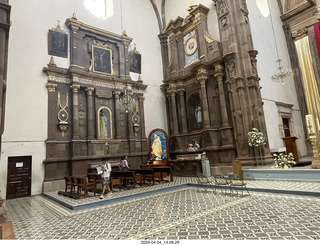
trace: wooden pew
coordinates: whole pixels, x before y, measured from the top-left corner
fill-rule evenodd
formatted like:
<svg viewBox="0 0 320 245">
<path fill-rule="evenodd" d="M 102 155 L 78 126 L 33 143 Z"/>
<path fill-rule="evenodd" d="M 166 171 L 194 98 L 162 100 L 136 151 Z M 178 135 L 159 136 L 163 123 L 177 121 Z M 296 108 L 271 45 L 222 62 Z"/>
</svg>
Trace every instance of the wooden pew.
<svg viewBox="0 0 320 245">
<path fill-rule="evenodd" d="M 136 175 L 134 171 L 112 171 L 111 173 L 111 177 L 116 179 L 120 179 L 122 182 L 122 186 L 120 187 L 126 187 L 129 182 L 133 183 L 132 184 L 132 189 L 136 187 L 137 182 L 141 183 L 142 181 L 141 177 L 138 175 Z"/>
<path fill-rule="evenodd" d="M 140 183 L 144 184 L 146 179 L 151 180 L 153 185 L 155 180 L 154 172 L 152 168 L 146 168 L 144 169 L 130 169 L 130 170 L 135 172 L 136 176 L 141 175 L 142 179 L 141 180 L 142 182 Z"/>
<path fill-rule="evenodd" d="M 163 181 L 163 178 L 169 175 L 170 177 L 170 182 L 174 181 L 173 180 L 172 171 L 171 167 L 156 167 L 154 168 L 153 169 L 154 173 L 159 173 L 160 175 L 160 181 Z"/>
</svg>

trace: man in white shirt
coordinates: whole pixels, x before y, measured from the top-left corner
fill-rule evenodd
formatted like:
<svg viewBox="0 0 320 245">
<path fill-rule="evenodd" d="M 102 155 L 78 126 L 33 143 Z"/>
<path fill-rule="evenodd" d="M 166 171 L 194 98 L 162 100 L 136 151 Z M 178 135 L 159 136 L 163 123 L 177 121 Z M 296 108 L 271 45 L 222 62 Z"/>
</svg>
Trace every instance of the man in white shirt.
<svg viewBox="0 0 320 245">
<path fill-rule="evenodd" d="M 103 196 L 106 189 L 107 187 L 109 194 L 112 194 L 111 189 L 110 191 L 109 183 L 111 172 L 112 171 L 110 163 L 109 162 L 108 163 L 106 158 L 104 158 L 103 160 L 102 158 L 103 165 L 101 165 L 101 169 L 102 171 L 101 175 L 103 187 L 102 192 L 100 198 L 101 199 L 105 198 Z"/>
</svg>

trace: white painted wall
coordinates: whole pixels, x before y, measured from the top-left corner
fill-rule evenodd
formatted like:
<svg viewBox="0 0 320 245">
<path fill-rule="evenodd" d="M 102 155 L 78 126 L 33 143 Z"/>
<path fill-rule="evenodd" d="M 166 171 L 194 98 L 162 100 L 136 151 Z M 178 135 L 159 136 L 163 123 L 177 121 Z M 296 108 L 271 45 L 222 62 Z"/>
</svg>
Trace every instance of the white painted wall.
<svg viewBox="0 0 320 245">
<path fill-rule="evenodd" d="M 253 0 L 251 1 L 247 1 L 249 13 L 249 19 L 253 38 L 254 48 L 258 51 L 257 60 L 258 74 L 261 79 L 260 82 L 262 98 L 264 103 L 264 111 L 266 120 L 267 130 L 270 148 L 280 148 L 284 146 L 279 129 L 279 116 L 275 102 L 281 102 L 293 105 L 293 116 L 295 136 L 299 138 L 296 142 L 300 156 L 306 155 L 305 137 L 303 127 L 302 120 L 300 114 L 300 109 L 298 104 L 296 91 L 292 75 L 290 78 L 285 84 L 279 83 L 272 81 L 271 76 L 278 71 L 278 63 L 275 62 L 278 58 L 282 59 L 282 64 L 284 68 L 291 69 L 289 55 L 283 30 L 277 1 L 268 0 L 271 11 L 267 11 L 267 16 L 262 8 L 259 9 L 259 6 L 268 6 L 267 0 Z"/>
</svg>

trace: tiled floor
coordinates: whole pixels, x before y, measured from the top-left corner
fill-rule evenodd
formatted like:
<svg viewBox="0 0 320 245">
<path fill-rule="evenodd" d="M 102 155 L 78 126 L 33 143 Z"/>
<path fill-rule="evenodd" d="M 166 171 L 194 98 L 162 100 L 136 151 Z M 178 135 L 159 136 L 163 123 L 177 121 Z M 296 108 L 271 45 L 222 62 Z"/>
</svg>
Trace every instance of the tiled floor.
<svg viewBox="0 0 320 245">
<path fill-rule="evenodd" d="M 189 240 L 193 239 L 202 240 L 214 239 L 229 240 L 247 239 L 264 240 L 280 239 L 299 240 L 320 240 L 320 220 L 319 203 L 320 197 L 313 196 L 281 194 L 252 191 L 257 189 L 282 190 L 293 190 L 312 193 L 316 195 L 320 193 L 320 182 L 268 181 L 246 181 L 252 195 L 243 197 L 224 195 L 219 192 L 215 194 L 213 189 L 206 191 L 202 188 L 190 185 L 183 185 L 187 183 L 196 183 L 196 178 L 183 178 L 175 177 L 175 181 L 118 192 L 114 192 L 111 196 L 101 201 L 98 196 L 77 200 L 73 200 L 54 193 L 46 193 L 51 197 L 57 198 L 74 206 L 85 204 L 101 203 L 99 207 L 88 208 L 76 211 L 67 208 L 43 196 L 36 196 L 5 201 L 5 208 L 7 212 L 7 219 L 13 221 L 16 239 L 80 239 L 141 240 L 145 239 L 158 240 Z M 171 188 L 178 186 L 181 188 Z M 141 193 L 145 195 L 135 195 Z"/>
</svg>

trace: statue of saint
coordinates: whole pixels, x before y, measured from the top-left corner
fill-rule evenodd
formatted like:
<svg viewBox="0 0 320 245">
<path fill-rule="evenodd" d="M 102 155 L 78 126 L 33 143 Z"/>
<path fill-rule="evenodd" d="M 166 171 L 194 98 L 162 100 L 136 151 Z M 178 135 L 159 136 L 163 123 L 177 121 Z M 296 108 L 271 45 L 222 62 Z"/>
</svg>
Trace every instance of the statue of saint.
<svg viewBox="0 0 320 245">
<path fill-rule="evenodd" d="M 161 141 L 159 136 L 155 134 L 154 137 L 153 143 L 152 145 L 152 149 L 154 156 L 155 154 L 156 160 L 162 160 L 161 156 L 162 152 L 162 150 Z"/>
<path fill-rule="evenodd" d="M 195 118 L 198 126 L 201 126 L 202 122 L 202 109 L 199 102 L 198 104 L 197 102 L 197 106 L 195 110 Z"/>
<path fill-rule="evenodd" d="M 107 118 L 105 114 L 101 108 L 100 113 L 100 137 L 103 138 L 107 138 L 108 136 L 108 127 L 107 129 L 108 125 Z"/>
</svg>

